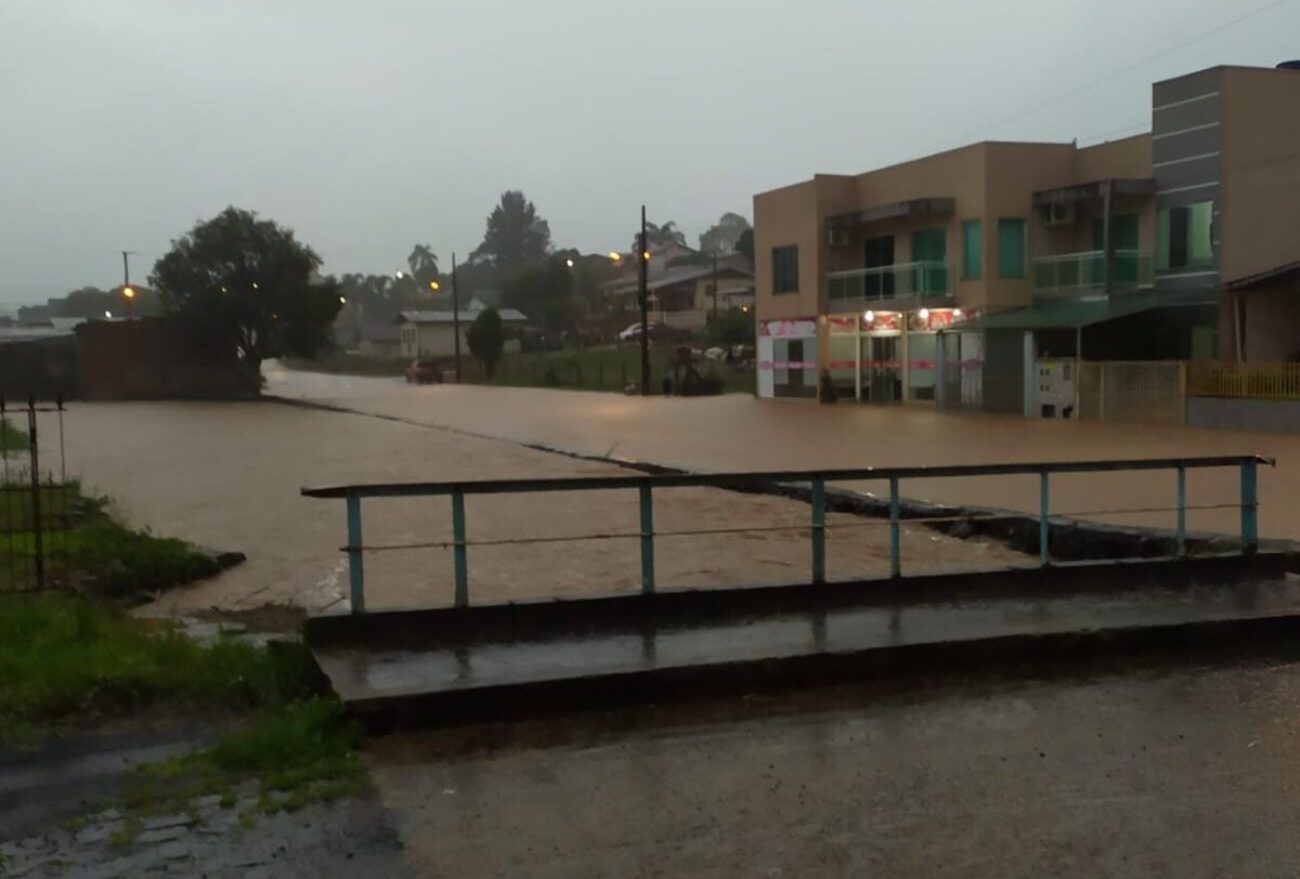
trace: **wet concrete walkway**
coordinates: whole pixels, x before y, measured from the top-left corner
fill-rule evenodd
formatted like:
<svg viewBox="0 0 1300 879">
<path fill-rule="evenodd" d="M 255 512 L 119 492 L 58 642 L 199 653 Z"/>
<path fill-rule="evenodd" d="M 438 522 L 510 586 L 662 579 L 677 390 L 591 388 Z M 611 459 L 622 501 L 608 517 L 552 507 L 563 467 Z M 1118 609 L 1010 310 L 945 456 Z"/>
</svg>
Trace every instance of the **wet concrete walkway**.
<svg viewBox="0 0 1300 879">
<path fill-rule="evenodd" d="M 431 639 L 427 646 L 317 646 L 313 651 L 338 695 L 347 702 L 365 703 L 410 696 L 698 667 L 942 644 L 947 645 L 1013 636 L 1043 636 L 1103 630 L 1172 626 L 1195 622 L 1256 619 L 1300 614 L 1300 578 L 1289 577 L 1266 583 L 1226 583 L 1178 588 L 1137 588 L 1121 592 L 1064 595 L 1044 589 L 1041 595 L 933 603 L 867 604 L 870 590 L 863 588 L 864 603 L 816 610 L 785 611 L 663 625 L 640 618 L 619 625 L 585 626 L 578 608 L 573 609 L 574 633 L 499 639 L 493 636 L 452 644 Z"/>
</svg>

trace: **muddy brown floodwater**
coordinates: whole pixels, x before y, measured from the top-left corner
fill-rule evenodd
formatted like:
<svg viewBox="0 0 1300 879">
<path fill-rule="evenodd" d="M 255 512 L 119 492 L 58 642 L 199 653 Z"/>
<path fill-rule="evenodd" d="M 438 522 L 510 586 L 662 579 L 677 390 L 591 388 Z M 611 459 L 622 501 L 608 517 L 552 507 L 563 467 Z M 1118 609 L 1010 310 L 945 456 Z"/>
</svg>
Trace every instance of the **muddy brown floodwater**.
<svg viewBox="0 0 1300 879">
<path fill-rule="evenodd" d="M 65 420 L 70 467 L 90 488 L 113 497 L 126 520 L 162 534 L 248 554 L 248 562 L 206 582 L 165 595 L 150 612 L 185 612 L 207 608 L 240 609 L 287 602 L 316 611 L 345 604 L 347 579 L 341 547 L 345 542 L 343 502 L 301 498 L 300 487 L 340 483 L 612 474 L 629 472 L 614 464 L 584 461 L 496 440 L 384 418 L 270 403 L 76 403 Z M 470 547 L 470 600 L 482 603 L 540 597 L 611 593 L 639 589 L 638 507 L 634 490 L 469 498 L 466 513 L 471 541 L 619 533 L 620 539 Z M 656 494 L 656 528 L 667 531 L 751 527 L 768 531 L 660 538 L 657 542 L 657 579 L 661 586 L 708 587 L 806 580 L 810 564 L 808 505 L 791 500 L 710 489 L 673 489 Z M 452 598 L 452 558 L 447 548 L 428 548 L 373 552 L 366 557 L 367 597 L 370 608 L 448 604 Z M 364 508 L 365 541 L 368 547 L 446 542 L 451 538 L 450 506 L 447 498 L 366 501 Z M 888 573 L 887 532 L 880 521 L 835 514 L 828 517 L 828 575 L 838 578 Z M 903 534 L 904 558 L 911 568 L 932 570 L 1006 566 L 1029 561 L 995 542 L 958 540 L 909 525 Z"/>
<path fill-rule="evenodd" d="M 294 371 L 268 366 L 268 392 L 402 419 L 579 451 L 707 471 L 908 466 L 1251 454 L 1277 458 L 1278 467 L 1260 469 L 1261 535 L 1300 540 L 1300 439 L 1300 435 L 1035 419 L 993 415 L 941 413 L 925 406 L 819 405 L 806 401 L 760 400 L 737 394 L 707 398 L 641 398 L 594 392 L 444 385 L 409 387 L 399 379 L 342 377 Z M 1052 478 L 1053 512 L 1126 524 L 1173 528 L 1177 477 L 1171 472 L 1066 475 Z M 1038 479 L 1028 476 L 904 481 L 902 489 L 906 497 L 1037 512 Z M 1239 526 L 1239 485 L 1236 471 L 1189 471 L 1187 496 L 1194 507 L 1187 519 L 1191 529 L 1234 533 Z M 882 485 L 864 484 L 861 489 L 882 492 Z"/>
</svg>

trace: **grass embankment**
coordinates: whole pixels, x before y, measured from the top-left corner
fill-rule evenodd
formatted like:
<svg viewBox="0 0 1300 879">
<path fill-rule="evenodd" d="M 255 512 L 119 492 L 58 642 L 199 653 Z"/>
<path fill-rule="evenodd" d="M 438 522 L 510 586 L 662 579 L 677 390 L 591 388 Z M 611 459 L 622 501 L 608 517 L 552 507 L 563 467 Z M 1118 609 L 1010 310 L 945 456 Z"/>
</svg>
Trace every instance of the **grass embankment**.
<svg viewBox="0 0 1300 879">
<path fill-rule="evenodd" d="M 481 365 L 466 351 L 462 353 L 464 381 L 500 386 L 542 387 L 621 392 L 630 384 L 640 382 L 640 349 L 636 344 L 628 343 L 620 346 L 610 345 L 503 355 L 492 379 L 485 378 Z M 395 359 L 339 352 L 309 361 L 291 360 L 284 362 L 290 368 L 328 373 L 370 376 L 402 376 L 410 362 L 408 358 Z M 696 369 L 704 376 L 715 375 L 719 381 L 722 393 L 755 393 L 755 376 L 752 366 L 743 370 L 724 363 L 696 363 Z M 664 377 L 673 375 L 671 363 L 676 350 L 676 345 L 657 345 L 651 348 L 651 389 L 659 394 Z M 454 370 L 449 358 L 445 358 L 444 368 L 450 377 Z"/>
<path fill-rule="evenodd" d="M 131 598 L 162 591 L 215 574 L 221 569 L 217 559 L 178 539 L 157 537 L 147 532 L 133 531 L 111 516 L 106 498 L 86 498 L 75 481 L 63 486 L 41 486 L 42 555 L 51 582 L 64 587 L 76 587 L 104 598 Z M 33 573 L 37 547 L 32 489 L 27 484 L 0 485 L 0 593 L 34 585 Z"/>
<path fill-rule="evenodd" d="M 212 749 L 146 768 L 128 805 L 143 812 L 178 808 L 197 795 L 218 794 L 233 804 L 235 786 L 250 780 L 259 781 L 262 810 L 295 809 L 310 802 L 361 793 L 369 787 L 364 768 L 353 751 L 360 733 L 343 717 L 338 702 L 316 695 L 315 672 L 304 646 L 284 643 L 273 648 L 226 637 L 206 646 L 191 640 L 172 623 L 134 618 L 87 598 L 46 593 L 41 595 L 0 595 L 0 740 L 21 743 L 114 718 L 148 715 L 205 716 L 233 727 Z"/>
<path fill-rule="evenodd" d="M 234 804 L 236 788 L 248 781 L 259 783 L 261 810 L 296 809 L 309 802 L 360 793 L 369 788 L 365 770 L 353 750 L 360 733 L 344 719 L 337 701 L 320 696 L 317 673 L 305 646 L 293 641 L 266 646 L 227 636 L 205 645 L 187 637 L 177 623 L 131 617 L 123 608 L 135 598 L 214 573 L 218 562 L 184 542 L 133 531 L 111 517 L 104 499 L 86 499 L 72 486 L 66 494 L 61 488 L 42 489 L 43 511 L 58 508 L 53 492 L 68 500 L 65 531 L 47 534 L 46 552 L 65 555 L 71 575 L 55 579 L 56 588 L 37 593 L 0 590 L 0 742 L 29 743 L 72 729 L 84 729 L 114 718 L 203 717 L 229 730 L 212 749 L 147 768 L 128 803 L 136 813 L 181 808 L 196 795 L 221 794 L 223 804 Z M 0 497 L 0 587 L 9 573 L 3 555 L 13 546 L 18 570 L 33 552 L 30 495 L 12 485 L 8 503 Z"/>
<path fill-rule="evenodd" d="M 527 387 L 550 387 L 621 392 L 630 384 L 640 382 L 640 348 L 633 343 L 620 346 L 606 346 L 506 355 L 500 362 L 495 376 L 485 382 L 493 385 Z M 722 393 L 753 393 L 755 389 L 755 376 L 752 368 L 740 369 L 725 363 L 701 362 L 694 366 L 704 376 L 717 376 Z M 655 345 L 650 351 L 652 391 L 658 394 L 664 378 L 673 376 L 672 359 L 676 350 L 676 345 Z"/>
</svg>

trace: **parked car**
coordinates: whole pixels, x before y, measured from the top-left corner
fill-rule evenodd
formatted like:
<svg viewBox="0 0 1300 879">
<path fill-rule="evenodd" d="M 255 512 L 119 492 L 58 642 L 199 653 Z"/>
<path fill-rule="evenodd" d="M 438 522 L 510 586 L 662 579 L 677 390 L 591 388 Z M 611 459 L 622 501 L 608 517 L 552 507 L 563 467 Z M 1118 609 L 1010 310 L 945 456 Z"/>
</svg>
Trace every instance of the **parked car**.
<svg viewBox="0 0 1300 879">
<path fill-rule="evenodd" d="M 618 341 L 628 341 L 641 339 L 642 327 L 640 321 L 629 326 L 617 334 Z M 658 331 L 658 327 L 654 324 L 650 324 L 649 329 L 649 336 L 653 339 Z"/>
<path fill-rule="evenodd" d="M 443 374 L 441 368 L 435 360 L 421 360 L 417 359 L 408 366 L 405 373 L 407 383 L 424 384 L 443 381 Z"/>
</svg>

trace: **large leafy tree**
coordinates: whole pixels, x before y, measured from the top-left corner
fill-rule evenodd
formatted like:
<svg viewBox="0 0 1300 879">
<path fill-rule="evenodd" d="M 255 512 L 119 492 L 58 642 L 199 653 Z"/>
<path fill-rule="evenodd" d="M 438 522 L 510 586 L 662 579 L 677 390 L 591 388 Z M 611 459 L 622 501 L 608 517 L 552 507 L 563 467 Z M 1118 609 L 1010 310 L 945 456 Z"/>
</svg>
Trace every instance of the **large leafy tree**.
<svg viewBox="0 0 1300 879">
<path fill-rule="evenodd" d="M 749 222 L 744 216 L 731 212 L 723 214 L 715 224 L 699 236 L 700 251 L 707 254 L 727 255 L 736 251 L 736 246 L 742 234 L 751 228 Z"/>
<path fill-rule="evenodd" d="M 551 240 L 548 222 L 538 215 L 533 203 L 527 199 L 521 191 L 511 190 L 502 194 L 499 204 L 488 217 L 483 241 L 473 254 L 474 258 L 488 261 L 499 268 L 509 270 L 544 260 L 550 250 Z"/>
<path fill-rule="evenodd" d="M 488 378 L 493 376 L 503 351 L 505 338 L 504 328 L 500 315 L 494 307 L 488 307 L 478 314 L 470 326 L 466 335 L 471 354 L 480 361 Z"/>
<path fill-rule="evenodd" d="M 316 276 L 321 259 L 310 248 L 296 240 L 294 233 L 269 220 L 259 220 L 254 212 L 229 207 L 211 220 L 198 223 L 188 234 L 172 242 L 171 250 L 155 264 L 150 280 L 160 293 L 167 311 L 190 320 L 197 330 L 217 344 L 233 346 L 252 384 L 258 382 L 262 360 L 279 356 L 311 357 L 330 343 L 332 323 L 341 306 L 339 285 L 332 279 Z"/>
<path fill-rule="evenodd" d="M 555 256 L 543 263 L 519 268 L 504 279 L 501 288 L 501 300 L 504 305 L 519 310 L 532 320 L 553 331 L 567 330 L 573 325 L 575 314 L 573 294 L 574 274 L 563 257 Z"/>
<path fill-rule="evenodd" d="M 742 232 L 737 241 L 734 248 L 735 252 L 747 256 L 751 262 L 754 260 L 755 253 L 754 248 L 754 236 L 752 226 Z"/>
</svg>

